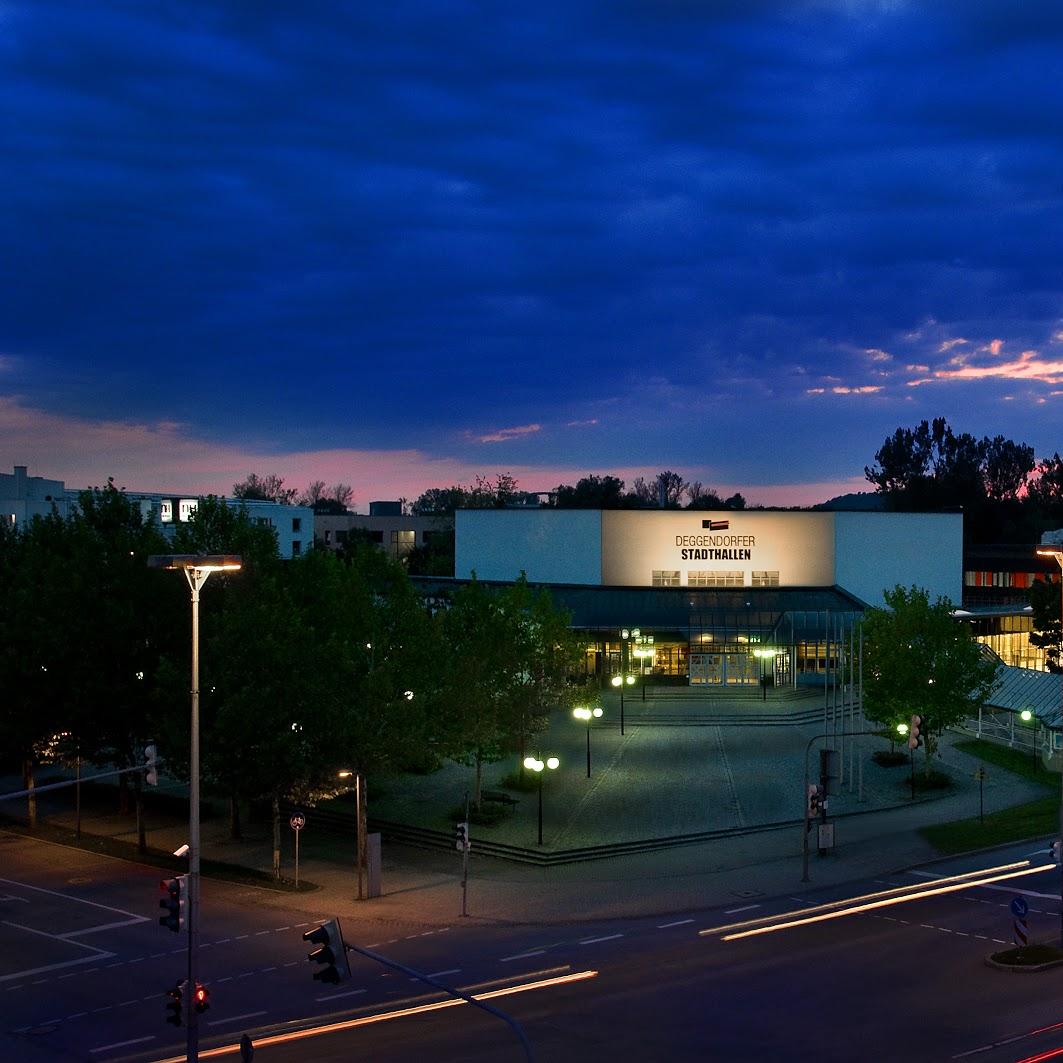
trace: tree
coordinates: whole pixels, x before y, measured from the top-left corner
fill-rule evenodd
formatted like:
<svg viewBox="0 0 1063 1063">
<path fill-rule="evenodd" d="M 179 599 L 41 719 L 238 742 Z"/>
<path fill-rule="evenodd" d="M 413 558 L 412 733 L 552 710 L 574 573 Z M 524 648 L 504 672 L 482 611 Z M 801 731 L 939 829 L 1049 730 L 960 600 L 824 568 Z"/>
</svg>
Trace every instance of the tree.
<svg viewBox="0 0 1063 1063">
<path fill-rule="evenodd" d="M 866 717 L 894 729 L 899 722 L 907 723 L 913 714 L 922 716 L 927 775 L 937 743 L 935 736 L 975 712 L 990 694 L 998 665 L 975 639 L 971 628 L 952 619 L 952 604 L 942 597 L 930 602 L 928 592 L 914 586 L 907 590 L 899 586 L 885 594 L 886 608 L 871 608 L 864 616 L 864 704 Z"/>
<path fill-rule="evenodd" d="M 600 477 L 596 475 L 590 475 L 577 481 L 574 486 L 560 485 L 555 490 L 555 505 L 559 508 L 602 509 L 616 509 L 624 507 L 624 481 L 616 477 L 608 475 Z"/>
<path fill-rule="evenodd" d="M 455 593 L 451 607 L 443 614 L 442 625 L 446 656 L 443 683 L 443 700 L 451 726 L 447 735 L 447 752 L 454 760 L 475 766 L 473 800 L 478 809 L 481 801 L 484 764 L 500 760 L 506 753 L 506 729 L 501 708 L 509 687 L 509 657 L 503 625 L 499 621 L 494 597 L 475 577 Z"/>
<path fill-rule="evenodd" d="M 1041 512 L 1044 522 L 1047 526 L 1058 527 L 1063 518 L 1063 459 L 1057 451 L 1051 458 L 1042 459 L 1037 463 L 1033 479 L 1029 482 L 1028 495 L 1030 500 Z"/>
<path fill-rule="evenodd" d="M 350 485 L 338 483 L 327 489 L 324 480 L 311 481 L 306 489 L 298 496 L 297 505 L 314 508 L 315 514 L 338 515 L 346 514 L 353 503 L 353 490 Z"/>
<path fill-rule="evenodd" d="M 405 557 L 406 571 L 411 575 L 452 577 L 454 573 L 455 553 L 455 535 L 453 527 L 443 527 L 432 528 L 425 535 L 425 542 L 421 545 L 416 546 Z"/>
<path fill-rule="evenodd" d="M 77 583 L 89 574 L 78 571 L 67 572 L 70 532 L 68 523 L 55 515 L 35 518 L 18 531 L 6 522 L 0 522 L 0 599 L 5 604 L 0 611 L 0 708 L 0 747 L 6 768 L 19 767 L 25 788 L 33 789 L 40 748 L 46 740 L 73 727 L 73 720 L 67 699 L 67 675 L 76 646 L 69 633 L 69 576 Z M 32 794 L 27 802 L 29 825 L 36 826 L 36 802 Z"/>
<path fill-rule="evenodd" d="M 305 490 L 298 496 L 298 505 L 313 507 L 325 497 L 325 482 L 322 480 L 316 480 L 311 482 Z"/>
<path fill-rule="evenodd" d="M 991 440 L 986 439 L 984 449 L 984 476 L 986 493 L 989 499 L 1000 502 L 1017 499 L 1027 484 L 1030 475 L 1035 467 L 1034 449 L 1026 444 L 1017 444 L 998 435 Z"/>
<path fill-rule="evenodd" d="M 104 488 L 81 492 L 76 509 L 65 520 L 56 516 L 34 520 L 17 532 L 6 529 L 0 540 L 0 580 L 5 608 L 0 613 L 0 689 L 5 690 L 0 711 L 0 747 L 19 756 L 27 786 L 31 788 L 41 749 L 55 745 L 55 736 L 68 735 L 68 744 L 95 761 L 129 768 L 142 760 L 144 741 L 151 736 L 151 713 L 160 647 L 177 622 L 177 587 L 159 587 L 146 564 L 148 554 L 168 551 L 167 544 L 153 523 L 109 480 Z M 139 776 L 135 776 L 139 845 L 144 842 Z M 121 786 L 124 811 L 129 787 Z M 30 821 L 36 811 L 30 801 Z"/>
<path fill-rule="evenodd" d="M 509 746 L 516 751 L 521 771 L 530 740 L 546 728 L 551 711 L 573 705 L 580 692 L 572 683 L 583 648 L 583 641 L 570 630 L 571 616 L 566 610 L 557 609 L 546 589 L 532 590 L 523 571 L 518 580 L 497 595 L 496 616 L 501 625 L 506 652 L 510 690 L 503 701 L 505 726 Z"/>
<path fill-rule="evenodd" d="M 261 477 L 254 473 L 250 473 L 246 479 L 233 485 L 233 493 L 235 497 L 248 500 L 272 501 L 284 505 L 292 505 L 298 493 L 295 488 L 284 488 L 284 479 L 274 474 Z"/>
<path fill-rule="evenodd" d="M 474 801 L 479 806 L 482 790 L 483 766 L 518 751 L 521 761 L 531 739 L 545 727 L 552 710 L 571 703 L 578 692 L 571 682 L 583 643 L 569 629 L 570 617 L 555 607 L 546 591 L 533 591 L 523 574 L 512 586 L 491 591 L 474 579 L 459 589 L 441 622 L 446 668 L 440 707 L 451 724 L 447 745 L 453 759 L 475 766 Z"/>
<path fill-rule="evenodd" d="M 687 492 L 688 501 L 687 508 L 693 510 L 713 510 L 723 508 L 723 503 L 716 492 L 709 488 L 705 488 L 700 481 L 694 481 L 688 485 Z"/>
</svg>

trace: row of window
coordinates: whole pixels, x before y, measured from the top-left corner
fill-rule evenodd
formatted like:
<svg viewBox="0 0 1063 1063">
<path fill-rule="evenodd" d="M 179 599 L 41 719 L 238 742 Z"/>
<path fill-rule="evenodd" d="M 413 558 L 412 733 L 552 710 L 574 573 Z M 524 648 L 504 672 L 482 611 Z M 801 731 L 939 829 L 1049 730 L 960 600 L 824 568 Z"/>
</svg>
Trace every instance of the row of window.
<svg viewBox="0 0 1063 1063">
<path fill-rule="evenodd" d="M 687 573 L 687 587 L 745 587 L 745 573 L 741 570 L 692 570 Z M 682 587 L 680 570 L 652 570 L 652 587 Z M 751 587 L 768 587 L 780 585 L 780 571 L 754 570 L 751 574 Z"/>
<path fill-rule="evenodd" d="M 1044 575 L 1039 573 L 1000 571 L 964 571 L 964 585 L 970 587 L 999 587 L 1028 588 L 1038 579 L 1044 579 Z"/>
</svg>

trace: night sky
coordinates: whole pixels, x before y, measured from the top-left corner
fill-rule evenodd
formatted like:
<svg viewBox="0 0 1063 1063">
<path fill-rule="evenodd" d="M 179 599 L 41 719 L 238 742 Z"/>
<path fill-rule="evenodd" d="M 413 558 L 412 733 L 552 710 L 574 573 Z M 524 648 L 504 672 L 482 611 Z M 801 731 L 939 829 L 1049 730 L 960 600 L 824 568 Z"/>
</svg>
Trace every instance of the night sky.
<svg viewBox="0 0 1063 1063">
<path fill-rule="evenodd" d="M 992 0 L 646 1 L 511 3 L 0 0 L 0 472 L 19 464 L 77 487 L 113 478 L 130 489 L 226 492 L 249 472 L 353 484 L 358 506 L 505 470 L 534 491 L 594 473 L 632 478 L 671 468 L 725 495 L 740 490 L 751 504 L 806 504 L 867 485 L 862 469 L 893 429 L 943 415 L 956 430 L 1029 442 L 1041 458 L 1063 448 L 1063 4 Z"/>
</svg>

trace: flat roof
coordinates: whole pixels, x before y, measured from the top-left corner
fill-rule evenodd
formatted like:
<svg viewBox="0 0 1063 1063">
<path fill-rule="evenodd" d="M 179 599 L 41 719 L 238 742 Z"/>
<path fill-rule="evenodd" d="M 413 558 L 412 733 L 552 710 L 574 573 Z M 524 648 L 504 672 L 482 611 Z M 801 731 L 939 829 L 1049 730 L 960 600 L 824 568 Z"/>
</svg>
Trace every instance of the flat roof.
<svg viewBox="0 0 1063 1063">
<path fill-rule="evenodd" d="M 679 588 L 546 584 L 529 584 L 535 589 L 545 589 L 556 604 L 572 613 L 572 628 L 600 631 L 635 626 L 646 628 L 648 633 L 663 631 L 685 634 L 707 630 L 730 629 L 768 634 L 778 630 L 789 638 L 792 624 L 793 638 L 805 639 L 825 636 L 826 614 L 851 616 L 863 614 L 868 605 L 838 587 Z M 411 577 L 416 586 L 429 593 L 452 591 L 471 581 L 453 578 Z M 508 581 L 479 581 L 486 587 L 506 587 L 512 584 Z"/>
</svg>

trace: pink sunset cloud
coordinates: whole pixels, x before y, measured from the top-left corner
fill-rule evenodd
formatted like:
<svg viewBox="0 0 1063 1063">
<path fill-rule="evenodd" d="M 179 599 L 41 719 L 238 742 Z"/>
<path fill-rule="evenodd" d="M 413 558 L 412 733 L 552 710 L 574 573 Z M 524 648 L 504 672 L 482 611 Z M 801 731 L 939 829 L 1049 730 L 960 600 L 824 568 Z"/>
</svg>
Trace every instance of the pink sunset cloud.
<svg viewBox="0 0 1063 1063">
<path fill-rule="evenodd" d="M 366 510 L 370 500 L 404 498 L 413 500 L 430 487 L 472 483 L 478 475 L 512 474 L 523 491 L 546 491 L 591 474 L 619 476 L 629 489 L 639 475 L 651 481 L 669 462 L 654 466 L 616 468 L 541 464 L 476 464 L 453 457 L 431 455 L 414 448 L 381 450 L 339 448 L 276 453 L 198 439 L 188 426 L 172 422 L 94 421 L 31 408 L 10 397 L 0 397 L 0 437 L 6 457 L 0 467 L 28 466 L 29 474 L 63 480 L 70 489 L 101 484 L 111 475 L 118 486 L 131 490 L 225 495 L 251 472 L 280 475 L 288 486 L 303 488 L 315 480 L 349 483 L 354 488 L 356 509 Z M 769 485 L 723 483 L 713 478 L 711 469 L 671 466 L 686 479 L 701 481 L 724 497 L 741 492 L 750 505 L 813 505 L 835 495 L 868 488 L 863 479 Z"/>
</svg>

